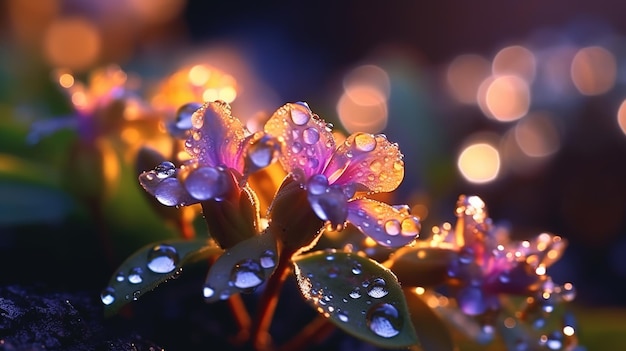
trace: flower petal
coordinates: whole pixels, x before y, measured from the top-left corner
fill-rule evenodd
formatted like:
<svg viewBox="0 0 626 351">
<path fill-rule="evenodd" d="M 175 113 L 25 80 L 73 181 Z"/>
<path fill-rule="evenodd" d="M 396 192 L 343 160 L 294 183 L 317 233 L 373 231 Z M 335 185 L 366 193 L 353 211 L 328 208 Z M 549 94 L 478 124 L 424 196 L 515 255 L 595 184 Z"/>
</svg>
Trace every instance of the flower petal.
<svg viewBox="0 0 626 351">
<path fill-rule="evenodd" d="M 400 209 L 382 202 L 363 198 L 348 202 L 348 221 L 354 225 L 365 234 L 384 246 L 396 247 L 400 247 L 408 244 L 417 238 L 421 225 L 417 217 L 410 215 L 406 209 Z"/>
<path fill-rule="evenodd" d="M 352 182 L 358 183 L 365 187 L 368 192 L 390 192 L 398 187 L 404 176 L 404 164 L 402 160 L 402 155 L 399 150 L 397 144 L 389 142 L 383 134 L 374 135 L 366 133 L 356 133 L 349 136 L 337 149 L 324 172 L 330 183 L 345 184 Z"/>
<path fill-rule="evenodd" d="M 240 120 L 232 116 L 230 107 L 227 103 L 220 101 L 206 102 L 192 116 L 192 127 L 190 135 L 185 144 L 187 152 L 202 166 L 225 166 L 236 170 L 240 173 L 243 173 L 244 161 L 241 156 L 244 142 L 247 136 L 246 130 Z"/>
<path fill-rule="evenodd" d="M 277 110 L 267 122 L 264 131 L 278 138 L 281 143 L 281 152 L 280 160 L 286 170 L 295 176 L 298 182 L 303 183 L 314 174 L 321 174 L 332 154 L 335 149 L 335 142 L 330 129 L 325 122 L 311 111 L 306 103 L 299 102 L 286 104 Z"/>
<path fill-rule="evenodd" d="M 139 181 L 143 188 L 157 199 L 158 201 L 167 206 L 185 206 L 199 202 L 191 196 L 176 177 L 177 171 L 172 163 L 166 161 L 157 166 L 154 170 L 144 172 L 139 175 Z"/>
</svg>

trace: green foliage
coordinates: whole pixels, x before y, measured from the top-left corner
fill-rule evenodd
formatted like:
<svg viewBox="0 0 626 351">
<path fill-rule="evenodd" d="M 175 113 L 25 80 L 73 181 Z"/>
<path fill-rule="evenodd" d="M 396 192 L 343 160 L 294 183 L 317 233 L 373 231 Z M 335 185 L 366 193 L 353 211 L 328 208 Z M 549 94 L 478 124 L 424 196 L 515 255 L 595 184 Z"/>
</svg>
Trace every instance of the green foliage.
<svg viewBox="0 0 626 351">
<path fill-rule="evenodd" d="M 418 339 L 413 327 L 403 292 L 394 274 L 374 260 L 354 254 L 325 249 L 294 258 L 299 287 L 306 300 L 337 326 L 343 330 L 359 338 L 376 345 L 388 348 L 404 348 L 418 344 Z"/>
<path fill-rule="evenodd" d="M 107 287 L 102 294 L 102 299 L 105 306 L 105 314 L 109 316 L 114 314 L 123 306 L 132 301 L 136 300 L 142 295 L 152 290 L 162 283 L 180 274 L 184 265 L 220 254 L 223 250 L 210 244 L 206 239 L 187 241 L 173 240 L 150 244 L 141 248 L 123 262 L 110 279 Z"/>
</svg>

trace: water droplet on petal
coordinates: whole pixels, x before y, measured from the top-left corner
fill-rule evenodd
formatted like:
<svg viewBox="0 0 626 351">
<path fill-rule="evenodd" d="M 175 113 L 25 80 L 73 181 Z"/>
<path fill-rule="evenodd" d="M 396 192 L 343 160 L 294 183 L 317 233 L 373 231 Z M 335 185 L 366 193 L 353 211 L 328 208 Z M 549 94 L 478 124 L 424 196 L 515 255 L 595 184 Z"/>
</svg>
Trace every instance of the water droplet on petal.
<svg viewBox="0 0 626 351">
<path fill-rule="evenodd" d="M 226 193 L 229 189 L 230 185 L 227 174 L 225 172 L 213 167 L 201 167 L 190 173 L 184 182 L 184 186 L 191 196 L 199 200 L 206 200 L 216 198 Z"/>
<path fill-rule="evenodd" d="M 157 177 L 161 179 L 167 178 L 174 175 L 176 171 L 175 165 L 171 162 L 167 161 L 164 161 L 155 167 L 154 170 L 155 172 Z"/>
<path fill-rule="evenodd" d="M 230 275 L 231 281 L 235 287 L 242 289 L 249 289 L 254 288 L 260 285 L 264 282 L 264 273 L 261 267 L 260 263 L 252 259 L 245 259 L 236 264 L 233 268 Z"/>
<path fill-rule="evenodd" d="M 399 334 L 403 324 L 403 321 L 399 314 L 398 310 L 393 305 L 386 303 L 381 303 L 370 308 L 367 313 L 366 318 L 368 327 L 377 335 L 386 338 L 390 338 Z"/>
<path fill-rule="evenodd" d="M 192 116 L 195 111 L 199 109 L 202 105 L 201 103 L 191 102 L 193 103 L 188 103 L 182 106 L 177 110 L 176 115 L 176 126 L 178 129 L 185 130 L 192 128 Z"/>
<path fill-rule="evenodd" d="M 276 256 L 274 252 L 270 250 L 266 250 L 260 257 L 259 260 L 261 267 L 266 268 L 270 268 L 275 266 L 276 264 Z"/>
<path fill-rule="evenodd" d="M 306 144 L 312 145 L 318 142 L 320 138 L 320 135 L 316 128 L 311 127 L 304 130 L 302 135 L 303 139 Z"/>
<path fill-rule="evenodd" d="M 154 246 L 148 253 L 148 261 L 147 266 L 152 272 L 159 273 L 168 273 L 173 271 L 176 267 L 180 259 L 178 254 L 175 248 L 168 245 L 163 244 Z"/>
<path fill-rule="evenodd" d="M 128 281 L 132 284 L 138 284 L 142 282 L 143 280 L 142 276 L 143 272 L 143 270 L 139 267 L 135 267 L 130 270 L 130 271 L 128 275 Z"/>
<path fill-rule="evenodd" d="M 310 179 L 307 184 L 307 189 L 310 195 L 320 195 L 325 193 L 328 187 L 328 181 L 327 179 L 324 175 L 318 174 L 310 178 Z"/>
<path fill-rule="evenodd" d="M 303 145 L 298 142 L 293 142 L 291 146 L 291 151 L 295 154 L 300 153 L 303 149 Z"/>
<path fill-rule="evenodd" d="M 356 287 L 350 292 L 349 296 L 354 299 L 357 299 L 361 297 L 360 287 Z"/>
<path fill-rule="evenodd" d="M 376 145 L 376 141 L 373 135 L 365 133 L 358 133 L 354 138 L 355 142 L 355 146 L 357 150 L 365 152 L 369 152 L 375 149 Z"/>
<path fill-rule="evenodd" d="M 112 304 L 115 300 L 115 290 L 111 287 L 106 287 L 102 292 L 100 296 L 103 304 L 108 305 Z"/>
<path fill-rule="evenodd" d="M 420 226 L 419 220 L 415 217 L 410 217 L 402 220 L 401 227 L 401 234 L 404 236 L 416 236 L 419 234 Z"/>
<path fill-rule="evenodd" d="M 388 235 L 392 235 L 393 236 L 398 235 L 401 231 L 401 226 L 399 221 L 394 219 L 390 219 L 392 220 L 388 220 L 385 224 L 385 231 L 386 231 Z"/>
<path fill-rule="evenodd" d="M 275 138 L 271 137 L 268 135 L 264 135 L 250 144 L 246 150 L 246 162 L 251 173 L 268 166 L 274 162 L 280 149 L 280 145 Z"/>
<path fill-rule="evenodd" d="M 378 277 L 371 280 L 370 283 L 367 288 L 367 293 L 370 297 L 377 298 L 381 298 L 387 295 L 389 293 L 388 292 L 385 280 L 382 278 Z"/>
<path fill-rule="evenodd" d="M 293 104 L 290 112 L 293 123 L 299 126 L 304 125 L 308 122 L 311 116 L 311 112 L 308 106 L 303 105 L 299 104 Z"/>
<path fill-rule="evenodd" d="M 203 289 L 203 296 L 206 298 L 210 298 L 215 294 L 215 290 L 212 288 L 208 286 L 205 286 Z"/>
</svg>

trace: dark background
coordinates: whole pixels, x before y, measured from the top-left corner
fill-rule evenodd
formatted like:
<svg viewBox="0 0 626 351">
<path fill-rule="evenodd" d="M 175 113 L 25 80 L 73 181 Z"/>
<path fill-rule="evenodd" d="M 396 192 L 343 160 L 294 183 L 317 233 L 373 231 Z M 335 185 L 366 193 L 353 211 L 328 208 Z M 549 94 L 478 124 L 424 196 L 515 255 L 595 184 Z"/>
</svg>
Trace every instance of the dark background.
<svg viewBox="0 0 626 351">
<path fill-rule="evenodd" d="M 525 238 L 547 231 L 564 236 L 570 243 L 563 258 L 548 270 L 556 282 L 572 281 L 578 290 L 577 305 L 596 307 L 625 306 L 626 244 L 626 138 L 616 124 L 617 109 L 626 95 L 626 57 L 624 47 L 626 3 L 619 1 L 513 0 L 455 1 L 378 1 L 267 2 L 187 0 L 177 16 L 159 24 L 107 35 L 111 48 L 82 71 L 113 61 L 126 69 L 152 78 L 166 75 L 187 56 L 227 45 L 236 47 L 261 82 L 272 90 L 270 106 L 276 108 L 288 101 L 307 101 L 320 115 L 338 125 L 334 108 L 344 73 L 357 65 L 372 62 L 383 62 L 393 74 L 388 128 L 382 132 L 399 143 L 407 165 L 407 177 L 395 197 L 400 202 L 423 201 L 430 210 L 424 220 L 424 237 L 431 226 L 453 220 L 454 205 L 459 194 L 478 194 L 485 200 L 494 221 L 510 226 L 513 238 Z M 595 96 L 572 95 L 531 104 L 531 109 L 551 110 L 558 118 L 561 128 L 561 147 L 547 162 L 527 173 L 504 172 L 496 181 L 481 185 L 466 182 L 456 169 L 455 158 L 465 137 L 480 130 L 502 134 L 511 126 L 486 119 L 478 107 L 455 104 L 442 79 L 446 67 L 458 54 L 475 53 L 490 59 L 504 46 L 519 44 L 545 49 L 564 42 L 574 46 L 603 45 L 613 52 L 618 64 L 616 84 L 609 92 Z M 42 281 L 71 286 L 104 286 L 111 271 L 98 247 L 98 239 L 88 234 L 99 221 L 75 216 L 52 222 L 0 223 L 0 270 L 4 283 Z M 15 1 L 4 1 L 7 10 L 0 14 L 1 42 L 0 95 L 4 128 L 27 125 L 34 115 L 54 115 L 68 112 L 67 102 L 55 91 L 47 73 L 52 68 L 39 45 L 44 25 L 30 37 L 18 35 L 19 23 L 31 19 L 14 15 Z M 56 1 L 56 16 L 81 15 L 103 26 L 105 1 Z M 118 247 L 121 257 L 149 239 L 145 233 Z M 36 151 L 25 151 L 12 144 L 0 152 L 32 156 Z M 123 223 L 109 224 L 109 230 L 130 231 Z M 74 269 L 82 274 L 81 283 L 65 274 Z M 5 210 L 15 199 L 0 196 Z M 21 262 L 34 262 L 42 267 L 34 271 Z M 31 119 L 20 117 L 25 110 Z"/>
</svg>

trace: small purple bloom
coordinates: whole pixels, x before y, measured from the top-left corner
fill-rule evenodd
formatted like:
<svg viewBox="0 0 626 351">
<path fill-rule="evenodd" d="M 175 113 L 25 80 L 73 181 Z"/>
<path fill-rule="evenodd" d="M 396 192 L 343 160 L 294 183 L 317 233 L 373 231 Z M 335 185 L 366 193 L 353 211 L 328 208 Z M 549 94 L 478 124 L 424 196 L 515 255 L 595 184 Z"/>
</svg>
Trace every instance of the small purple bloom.
<svg viewBox="0 0 626 351">
<path fill-rule="evenodd" d="M 191 125 L 185 145 L 186 150 L 192 158 L 179 168 L 170 162 L 163 162 L 152 170 L 144 172 L 138 177 L 142 186 L 166 206 L 184 206 L 207 200 L 219 201 L 239 195 L 242 190 L 251 191 L 244 185 L 249 174 L 267 166 L 273 162 L 278 151 L 278 145 L 275 140 L 262 132 L 251 134 L 238 119 L 232 116 L 230 107 L 226 102 L 216 101 L 202 104 L 191 116 Z"/>
<path fill-rule="evenodd" d="M 342 144 L 336 145 L 330 126 L 310 110 L 305 102 L 285 104 L 275 112 L 265 125 L 266 132 L 277 137 L 281 145 L 280 161 L 287 172 L 306 189 L 309 202 L 316 215 L 334 229 L 341 229 L 346 221 L 351 223 L 364 233 L 382 245 L 395 247 L 407 245 L 419 235 L 420 223 L 417 217 L 410 215 L 406 206 L 394 207 L 382 202 L 366 198 L 364 195 L 395 190 L 404 177 L 404 164 L 397 144 L 392 143 L 382 134 L 355 133 L 347 137 Z"/>
</svg>

